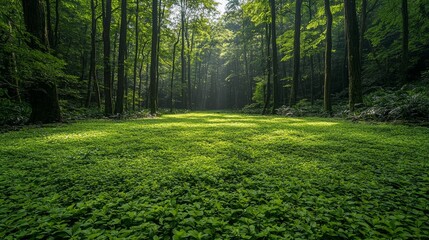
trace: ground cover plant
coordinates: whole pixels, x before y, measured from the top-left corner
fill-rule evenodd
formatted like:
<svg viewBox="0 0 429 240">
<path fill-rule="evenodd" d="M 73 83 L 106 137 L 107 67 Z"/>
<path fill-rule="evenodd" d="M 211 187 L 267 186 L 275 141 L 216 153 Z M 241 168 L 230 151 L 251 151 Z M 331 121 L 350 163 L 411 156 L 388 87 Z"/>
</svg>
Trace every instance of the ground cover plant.
<svg viewBox="0 0 429 240">
<path fill-rule="evenodd" d="M 0 239 L 113 239 L 118 238 L 141 239 L 398 239 L 426 239 L 429 235 L 429 128 L 382 124 L 355 123 L 336 119 L 310 118 L 292 118 L 211 113 L 190 113 L 164 116 L 150 119 L 114 120 L 87 120 L 71 124 L 49 125 L 45 127 L 30 127 L 14 132 L 0 134 Z"/>
</svg>

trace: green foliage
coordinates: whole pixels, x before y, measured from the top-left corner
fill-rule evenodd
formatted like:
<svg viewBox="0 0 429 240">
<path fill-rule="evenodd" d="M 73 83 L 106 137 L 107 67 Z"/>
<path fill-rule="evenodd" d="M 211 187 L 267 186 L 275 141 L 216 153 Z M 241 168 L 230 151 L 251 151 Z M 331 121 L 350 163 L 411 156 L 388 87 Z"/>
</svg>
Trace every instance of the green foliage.
<svg viewBox="0 0 429 240">
<path fill-rule="evenodd" d="M 4 89 L 0 89 L 0 126 L 7 125 L 20 125 L 25 123 L 28 119 L 30 114 L 30 110 L 28 105 L 24 103 L 19 103 L 12 101 L 8 98 L 6 96 L 6 92 Z"/>
<path fill-rule="evenodd" d="M 263 107 L 264 107 L 263 103 L 254 103 L 247 105 L 241 109 L 241 112 L 247 114 L 261 114 L 263 111 Z"/>
<path fill-rule="evenodd" d="M 159 118 L 123 121 L 111 120 L 82 121 L 71 125 L 53 125 L 42 128 L 29 127 L 18 132 L 10 132 L 0 135 L 0 239 L 276 239 L 425 239 L 429 234 L 429 221 L 427 213 L 429 184 L 428 166 L 429 145 L 427 128 L 377 124 L 353 123 L 341 120 L 313 118 L 290 118 L 229 114 L 194 113 L 190 114 L 165 115 Z"/>
<path fill-rule="evenodd" d="M 370 94 L 365 98 L 365 102 L 368 108 L 362 111 L 358 116 L 359 119 L 383 121 L 395 121 L 397 120 L 413 122 L 429 122 L 429 92 L 427 87 L 413 87 L 408 90 L 406 85 L 400 91 L 394 91 L 381 89 Z"/>
<path fill-rule="evenodd" d="M 276 110 L 277 115 L 292 117 L 314 116 L 326 116 L 326 113 L 323 112 L 322 104 L 321 101 L 317 101 L 316 103 L 312 105 L 307 99 L 301 99 L 297 104 L 292 107 L 287 106 L 283 106 Z"/>
<path fill-rule="evenodd" d="M 254 89 L 252 100 L 260 104 L 264 104 L 265 100 L 264 98 L 266 86 L 267 85 L 266 81 L 266 77 L 262 76 L 257 76 L 259 77 L 255 77 L 256 84 L 255 91 Z"/>
</svg>

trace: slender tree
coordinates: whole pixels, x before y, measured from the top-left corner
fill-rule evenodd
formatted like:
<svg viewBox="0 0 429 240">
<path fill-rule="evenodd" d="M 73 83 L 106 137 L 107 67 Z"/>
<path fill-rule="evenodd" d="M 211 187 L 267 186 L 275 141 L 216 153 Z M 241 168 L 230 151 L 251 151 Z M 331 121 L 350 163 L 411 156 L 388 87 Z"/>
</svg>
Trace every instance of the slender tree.
<svg viewBox="0 0 429 240">
<path fill-rule="evenodd" d="M 135 30 L 135 52 L 134 63 L 133 80 L 134 80 L 133 84 L 133 88 L 132 107 L 133 111 L 135 111 L 135 98 L 136 94 L 137 74 L 137 67 L 139 48 L 139 0 L 136 0 L 136 9 L 135 16 L 136 20 L 135 25 L 136 23 Z"/>
<path fill-rule="evenodd" d="M 326 32 L 326 38 L 325 61 L 325 65 L 324 88 L 324 110 L 327 112 L 332 112 L 331 99 L 330 95 L 331 83 L 331 70 L 332 48 L 332 25 L 333 19 L 330 7 L 330 0 L 324 0 L 325 11 L 326 19 L 327 17 Z"/>
<path fill-rule="evenodd" d="M 118 65 L 118 83 L 116 100 L 115 109 L 115 114 L 122 114 L 124 110 L 124 102 L 125 80 L 125 62 L 126 46 L 127 24 L 127 0 L 121 0 L 121 15 L 120 38 L 119 44 Z"/>
<path fill-rule="evenodd" d="M 174 108 L 173 99 L 173 84 L 175 71 L 175 67 L 176 49 L 178 44 L 180 40 L 180 37 L 181 29 L 179 29 L 179 33 L 178 34 L 177 39 L 173 46 L 172 66 L 172 69 L 170 83 L 170 112 L 173 112 L 173 106 Z"/>
<path fill-rule="evenodd" d="M 355 111 L 355 105 L 363 102 L 361 84 L 361 68 L 359 52 L 360 52 L 359 41 L 359 34 L 357 18 L 356 11 L 356 5 L 355 0 L 344 0 L 345 12 L 345 20 L 346 32 L 348 60 L 349 86 L 349 106 L 351 111 Z"/>
<path fill-rule="evenodd" d="M 359 47 L 360 45 L 360 50 L 361 66 L 363 66 L 363 51 L 365 38 L 365 34 L 367 26 L 367 16 L 368 0 L 362 0 L 361 12 L 360 27 L 360 36 L 359 38 L 360 42 Z"/>
<path fill-rule="evenodd" d="M 112 85 L 111 70 L 111 63 L 110 59 L 111 45 L 110 32 L 112 13 L 112 5 L 111 0 L 103 0 L 104 5 L 103 8 L 103 46 L 104 54 L 103 58 L 104 70 L 104 96 L 105 116 L 110 116 L 113 112 L 112 94 L 112 90 L 111 85 Z"/>
<path fill-rule="evenodd" d="M 271 28 L 267 23 L 265 32 L 266 36 L 265 35 L 266 43 L 266 48 L 267 52 L 266 53 L 267 57 L 266 59 L 267 63 L 266 67 L 267 79 L 266 89 L 265 98 L 264 108 L 262 114 L 265 115 L 269 106 L 271 99 L 271 48 L 270 44 Z"/>
<path fill-rule="evenodd" d="M 152 0 L 152 40 L 151 55 L 150 78 L 150 113 L 155 116 L 157 109 L 157 98 L 156 94 L 157 90 L 156 88 L 157 84 L 157 67 L 158 69 L 157 62 L 157 55 L 158 49 L 157 51 L 158 39 L 158 1 L 156 0 Z"/>
<path fill-rule="evenodd" d="M 181 34 L 182 34 L 181 39 L 182 37 L 181 44 L 181 81 L 182 85 L 181 87 L 182 103 L 182 107 L 185 108 L 186 106 L 187 99 L 185 87 L 186 83 L 186 68 L 185 47 L 185 28 L 185 24 L 186 0 L 182 0 L 180 1 L 181 5 L 181 29 L 182 27 Z"/>
<path fill-rule="evenodd" d="M 91 0 L 91 42 L 90 63 L 89 76 L 88 81 L 87 92 L 86 107 L 89 107 L 91 102 L 92 96 L 92 90 L 95 89 L 96 98 L 99 109 L 101 106 L 101 101 L 100 97 L 99 88 L 96 76 L 96 33 L 97 29 L 96 8 L 94 0 Z"/>
<path fill-rule="evenodd" d="M 278 57 L 277 46 L 276 39 L 277 41 L 276 28 L 276 7 L 275 0 L 270 0 L 271 16 L 271 32 L 272 30 L 271 37 L 272 52 L 272 56 L 273 84 L 273 104 L 272 113 L 275 113 L 275 110 L 280 107 L 281 98 L 280 89 L 280 85 L 278 75 Z"/>
<path fill-rule="evenodd" d="M 60 10 L 59 12 L 60 6 L 60 0 L 56 0 L 55 3 L 55 21 L 54 32 L 53 39 L 54 43 L 53 44 L 53 48 L 57 48 L 57 47 L 59 43 L 59 30 L 60 14 Z"/>
<path fill-rule="evenodd" d="M 302 0 L 297 0 L 296 2 L 295 13 L 295 18 L 294 45 L 294 55 L 293 80 L 291 89 L 290 100 L 290 106 L 296 105 L 297 101 L 297 97 L 299 80 L 300 68 L 300 50 L 301 20 L 301 16 Z"/>
</svg>

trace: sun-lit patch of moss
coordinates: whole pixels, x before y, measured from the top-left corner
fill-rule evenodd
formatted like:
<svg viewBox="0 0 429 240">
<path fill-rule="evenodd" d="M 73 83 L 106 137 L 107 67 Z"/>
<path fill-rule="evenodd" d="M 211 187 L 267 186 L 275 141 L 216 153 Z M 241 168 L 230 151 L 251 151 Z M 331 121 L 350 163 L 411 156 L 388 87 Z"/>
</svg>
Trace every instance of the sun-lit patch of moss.
<svg viewBox="0 0 429 240">
<path fill-rule="evenodd" d="M 425 128 L 377 124 L 355 123 L 334 119 L 306 118 L 290 118 L 210 113 L 189 113 L 126 121 L 96 120 L 21 130 L 0 135 L 0 239 L 61 239 L 66 238 L 85 239 L 122 238 L 146 239 L 195 238 L 202 235 L 202 239 L 330 239 L 384 239 L 395 238 L 422 239 L 429 235 L 429 229 L 427 213 L 429 184 L 429 130 Z"/>
</svg>

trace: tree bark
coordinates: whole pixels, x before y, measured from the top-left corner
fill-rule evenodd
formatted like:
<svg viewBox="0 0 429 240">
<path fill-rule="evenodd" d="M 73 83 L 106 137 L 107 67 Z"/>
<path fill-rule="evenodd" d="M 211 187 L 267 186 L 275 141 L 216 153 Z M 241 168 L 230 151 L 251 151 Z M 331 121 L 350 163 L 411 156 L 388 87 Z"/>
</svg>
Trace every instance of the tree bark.
<svg viewBox="0 0 429 240">
<path fill-rule="evenodd" d="M 30 87 L 29 92 L 30 105 L 32 110 L 29 121 L 31 123 L 35 123 L 39 122 L 44 123 L 61 122 L 61 116 L 58 99 L 57 88 L 55 83 L 49 79 L 45 81 L 33 82 Z M 46 7 L 43 0 L 22 0 L 25 28 L 32 35 L 28 43 L 31 48 L 44 52 L 48 52 L 49 44 L 46 19 Z"/>
<path fill-rule="evenodd" d="M 90 107 L 91 102 L 92 98 L 92 90 L 95 89 L 96 91 L 96 98 L 99 109 L 101 107 L 100 102 L 100 95 L 98 90 L 98 86 L 96 76 L 96 32 L 97 28 L 96 23 L 96 8 L 94 0 L 91 0 L 91 23 L 92 21 L 91 27 L 92 25 L 91 32 L 91 45 L 90 60 L 89 79 L 88 77 L 87 93 L 86 108 Z"/>
<path fill-rule="evenodd" d="M 363 51 L 365 38 L 365 34 L 367 25 L 367 14 L 368 0 L 362 0 L 362 7 L 360 32 L 360 42 L 359 47 L 360 45 L 360 53 L 361 65 L 362 67 L 364 62 L 363 55 Z"/>
<path fill-rule="evenodd" d="M 48 37 L 49 41 L 51 44 L 52 46 L 54 43 L 54 39 L 53 41 L 54 36 L 53 36 L 51 12 L 51 7 L 50 0 L 46 0 L 46 7 L 47 21 L 47 25 Z"/>
<path fill-rule="evenodd" d="M 105 1 L 105 6 L 103 6 L 103 41 L 104 45 L 103 46 L 104 54 L 103 58 L 104 68 L 104 87 L 105 109 L 105 116 L 110 116 L 113 112 L 112 94 L 112 90 L 111 85 L 112 87 L 111 66 L 110 56 L 111 48 L 110 29 L 111 25 L 112 9 L 111 0 L 102 0 Z"/>
<path fill-rule="evenodd" d="M 152 42 L 151 55 L 150 78 L 150 113 L 155 116 L 157 109 L 157 98 L 156 94 L 157 68 L 157 55 L 158 49 L 157 51 L 158 35 L 158 1 L 156 0 L 152 0 Z"/>
<path fill-rule="evenodd" d="M 267 68 L 266 66 L 267 77 L 266 92 L 265 97 L 266 95 L 264 107 L 262 114 L 265 115 L 269 106 L 271 99 L 271 54 L 270 43 L 271 29 L 267 23 L 266 28 L 266 47 L 267 53 L 266 51 L 267 61 Z"/>
<path fill-rule="evenodd" d="M 332 111 L 330 92 L 331 86 L 331 70 L 332 48 L 332 25 L 333 19 L 330 7 L 330 0 L 324 0 L 325 9 L 325 13 L 327 20 L 326 40 L 325 59 L 325 66 L 324 89 L 324 110 L 329 113 L 333 112 Z"/>
<path fill-rule="evenodd" d="M 135 33 L 135 52 L 134 63 L 133 80 L 134 80 L 133 84 L 133 88 L 132 107 L 133 111 L 135 111 L 135 98 L 136 94 L 137 74 L 137 68 L 139 44 L 139 18 L 139 0 L 136 0 L 136 11 L 135 16 L 136 20 Z"/>
<path fill-rule="evenodd" d="M 186 93 L 185 89 L 186 79 L 186 68 L 185 49 L 185 18 L 186 0 L 181 0 L 181 22 L 182 34 L 181 39 L 182 37 L 181 46 L 181 84 L 182 84 L 181 88 L 182 102 L 181 104 L 184 109 L 186 106 Z"/>
<path fill-rule="evenodd" d="M 53 48 L 57 48 L 57 47 L 59 43 L 59 16 L 60 18 L 59 10 L 60 0 L 56 0 L 55 5 L 55 23 L 54 32 L 53 41 L 54 41 L 52 45 L 53 45 Z"/>
<path fill-rule="evenodd" d="M 294 62 L 293 79 L 290 97 L 290 106 L 296 105 L 297 101 L 297 97 L 299 80 L 300 66 L 300 38 L 301 18 L 301 14 L 302 0 L 297 0 L 296 2 L 295 15 L 295 22 L 294 43 Z"/>
<path fill-rule="evenodd" d="M 345 8 L 345 16 L 347 41 L 348 55 L 348 61 L 349 83 L 349 107 L 351 111 L 355 111 L 355 105 L 363 102 L 361 84 L 361 69 L 359 51 L 360 51 L 359 42 L 359 33 L 356 12 L 356 5 L 355 0 L 344 0 Z"/>
<path fill-rule="evenodd" d="M 173 48 L 172 66 L 172 70 L 170 82 L 170 112 L 173 112 L 173 106 L 174 108 L 173 99 L 173 87 L 174 77 L 175 69 L 175 65 L 176 49 L 178 44 L 180 40 L 180 34 L 181 30 L 179 30 L 179 31 L 176 42 L 174 43 Z"/>
<path fill-rule="evenodd" d="M 125 80 L 125 62 L 126 46 L 127 24 L 127 0 L 121 0 L 121 15 L 120 38 L 119 44 L 118 65 L 118 80 L 117 95 L 115 107 L 115 114 L 123 114 L 124 108 L 124 102 Z"/>
<path fill-rule="evenodd" d="M 276 108 L 277 110 L 280 106 L 280 101 L 281 103 L 280 97 L 281 97 L 279 80 L 278 77 L 278 56 L 276 38 L 277 40 L 276 31 L 276 13 L 275 0 L 270 0 L 271 16 L 271 32 L 272 30 L 271 37 L 272 52 L 272 56 L 273 84 L 273 103 L 272 112 L 274 115 Z"/>
</svg>

